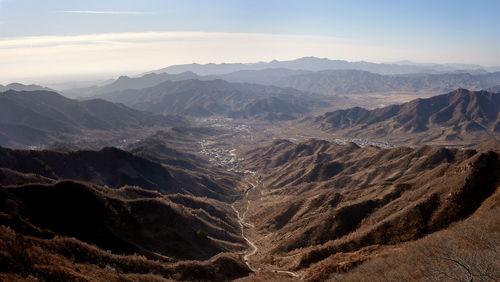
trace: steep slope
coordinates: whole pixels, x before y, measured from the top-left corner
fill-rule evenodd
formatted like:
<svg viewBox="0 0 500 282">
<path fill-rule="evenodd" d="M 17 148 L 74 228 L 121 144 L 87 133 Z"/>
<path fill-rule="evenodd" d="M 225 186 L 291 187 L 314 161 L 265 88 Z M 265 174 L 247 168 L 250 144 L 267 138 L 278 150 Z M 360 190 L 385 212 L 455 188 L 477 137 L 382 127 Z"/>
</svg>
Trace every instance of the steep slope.
<svg viewBox="0 0 500 282">
<path fill-rule="evenodd" d="M 157 74 L 153 73 L 144 75 L 140 77 L 134 77 L 122 76 L 110 83 L 102 86 L 95 86 L 83 88 L 77 88 L 64 90 L 64 95 L 71 97 L 88 97 L 129 89 L 139 89 L 151 87 L 166 81 L 176 81 L 192 79 L 197 79 L 200 77 L 192 72 L 184 72 L 186 73 L 175 74 L 161 73 Z"/>
<path fill-rule="evenodd" d="M 461 280 L 493 281 L 500 276 L 500 227 L 500 191 L 497 191 L 497 197 L 490 203 L 486 203 L 471 217 L 445 230 L 435 233 L 416 241 L 405 244 L 400 248 L 367 262 L 347 273 L 337 273 L 332 276 L 333 280 L 344 281 L 381 281 L 408 280 L 411 276 L 411 280 Z M 313 266 L 311 280 L 325 280 L 340 267 L 333 257 Z"/>
<path fill-rule="evenodd" d="M 253 258 L 255 264 L 271 261 L 274 265 L 304 271 L 316 263 L 333 256 L 339 270 L 347 270 L 361 261 L 377 255 L 388 246 L 417 239 L 425 235 L 447 227 L 451 223 L 474 213 L 485 200 L 489 198 L 500 185 L 500 159 L 496 149 L 500 145 L 496 141 L 475 150 L 461 150 L 429 147 L 384 149 L 373 147 L 361 148 L 353 144 L 343 145 L 315 140 L 297 144 L 281 140 L 269 146 L 251 151 L 245 156 L 245 163 L 250 170 L 255 170 L 262 182 L 248 198 L 251 202 L 247 214 L 248 222 L 255 226 L 254 239 L 260 250 Z"/>
<path fill-rule="evenodd" d="M 91 182 L 100 185 L 105 185 L 113 188 L 117 188 L 126 185 L 135 185 L 149 190 L 153 190 L 168 194 L 180 193 L 212 198 L 228 201 L 235 196 L 236 191 L 232 188 L 233 175 L 226 173 L 219 174 L 221 181 L 214 179 L 208 168 L 200 169 L 200 166 L 194 166 L 188 171 L 182 161 L 172 162 L 166 166 L 115 148 L 105 148 L 98 151 L 79 151 L 66 153 L 53 151 L 13 150 L 0 147 L 0 167 L 24 173 L 34 173 L 52 179 L 72 179 Z"/>
<path fill-rule="evenodd" d="M 149 258 L 171 261 L 191 259 L 203 260 L 225 251 L 242 249 L 243 241 L 238 233 L 239 229 L 236 221 L 230 217 L 231 209 L 229 205 L 217 201 L 178 195 L 165 196 L 157 192 L 131 187 L 113 189 L 71 181 L 62 181 L 52 184 L 34 184 L 0 187 L 0 209 L 3 220 L 11 218 L 13 230 L 22 232 L 15 224 L 20 224 L 19 219 L 23 219 L 25 223 L 34 225 L 44 231 L 46 237 L 51 238 L 55 235 L 70 237 L 95 245 L 104 250 L 109 250 L 116 254 L 142 254 Z"/>
<path fill-rule="evenodd" d="M 226 130 L 210 128 L 190 128 L 177 127 L 164 131 L 160 131 L 139 142 L 130 145 L 126 149 L 136 155 L 164 165 L 178 182 L 182 184 L 183 189 L 188 190 L 191 194 L 199 196 L 204 196 L 230 202 L 234 201 L 238 196 L 239 192 L 235 191 L 235 187 L 240 180 L 239 175 L 229 171 L 224 167 L 220 167 L 216 164 L 210 163 L 209 158 L 205 155 L 200 154 L 200 141 L 204 139 L 231 133 Z"/>
<path fill-rule="evenodd" d="M 247 275 L 250 271 L 246 265 L 235 255 L 224 253 L 213 257 L 205 261 L 186 261 L 167 263 L 154 259 L 149 259 L 140 255 L 119 255 L 103 250 L 74 238 L 59 236 L 51 238 L 45 238 L 35 237 L 18 230 L 14 230 L 9 226 L 0 225 L 0 259 L 3 267 L 0 273 L 0 278 L 6 281 L 21 281 L 29 279 L 37 279 L 45 281 L 73 281 L 77 280 L 88 281 L 170 281 L 174 280 L 189 281 L 207 280 L 212 281 L 224 281 L 233 280 Z M 38 231 L 34 226 L 34 232 Z"/>
<path fill-rule="evenodd" d="M 199 155 L 200 147 L 199 142 L 204 139 L 229 133 L 225 130 L 212 128 L 198 127 L 175 127 L 168 130 L 160 131 L 142 140 L 127 147 L 127 150 L 137 155 L 154 161 L 160 163 L 186 169 L 195 172 L 210 172 L 216 168 L 210 166 L 208 160 Z"/>
<path fill-rule="evenodd" d="M 80 151 L 65 153 L 50 151 L 35 151 L 13 150 L 4 148 L 0 148 L 0 167 L 8 168 L 17 171 L 25 173 L 35 173 L 53 179 L 72 179 L 92 182 L 99 185 L 105 185 L 116 188 L 126 185 L 135 185 L 140 186 L 146 189 L 155 190 L 165 193 L 174 193 L 180 191 L 178 185 L 166 169 L 160 165 L 151 161 L 137 157 L 125 151 L 113 148 L 105 148 L 99 151 Z"/>
<path fill-rule="evenodd" d="M 43 184 L 54 183 L 55 181 L 54 179 L 48 178 L 35 173 L 24 173 L 7 168 L 0 168 L 0 185 L 4 186 L 11 185 L 19 185 L 31 183 L 36 183 Z"/>
<path fill-rule="evenodd" d="M 45 143 L 58 138 L 62 139 L 72 134 L 81 133 L 86 130 L 123 130 L 131 128 L 162 126 L 185 125 L 186 121 L 179 117 L 161 117 L 129 108 L 123 105 L 115 104 L 102 100 L 92 100 L 80 102 L 66 98 L 54 92 L 44 91 L 25 91 L 19 92 L 11 90 L 0 94 L 0 127 L 3 139 L 2 145 L 15 144 L 36 145 Z"/>
<path fill-rule="evenodd" d="M 153 87 L 140 90 L 127 90 L 105 94 L 97 97 L 124 104 L 137 109 L 147 111 L 158 114 L 176 114 L 200 117 L 205 117 L 215 115 L 224 115 L 229 116 L 235 112 L 242 110 L 250 103 L 258 101 L 261 99 L 276 98 L 275 103 L 281 103 L 285 107 L 291 104 L 297 107 L 299 106 L 309 111 L 314 107 L 324 106 L 326 104 L 317 98 L 306 93 L 291 89 L 287 89 L 270 86 L 265 86 L 253 84 L 229 83 L 222 80 L 212 80 L 208 81 L 192 80 L 186 80 L 177 82 L 167 81 Z M 301 113 L 295 113 L 296 116 Z"/>
<path fill-rule="evenodd" d="M 500 136 L 500 95 L 482 91 L 470 91 L 463 89 L 459 89 L 450 93 L 425 99 L 417 99 L 401 105 L 394 105 L 369 111 L 362 108 L 355 108 L 330 112 L 310 120 L 311 124 L 340 136 L 383 140 L 394 143 L 415 144 L 429 143 L 433 144 L 458 145 L 476 144 L 487 140 L 494 136 Z"/>
</svg>

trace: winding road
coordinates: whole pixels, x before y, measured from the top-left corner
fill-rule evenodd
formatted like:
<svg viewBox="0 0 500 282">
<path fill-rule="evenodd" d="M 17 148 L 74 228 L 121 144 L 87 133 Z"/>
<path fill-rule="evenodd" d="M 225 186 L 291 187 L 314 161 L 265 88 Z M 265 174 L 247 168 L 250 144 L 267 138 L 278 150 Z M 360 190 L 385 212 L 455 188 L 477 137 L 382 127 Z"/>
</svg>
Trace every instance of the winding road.
<svg viewBox="0 0 500 282">
<path fill-rule="evenodd" d="M 257 270 L 253 268 L 250 264 L 248 260 L 248 257 L 254 255 L 257 251 L 258 249 L 256 245 L 245 236 L 244 231 L 244 226 L 248 223 L 245 223 L 243 218 L 240 216 L 239 212 L 235 209 L 234 204 L 231 207 L 235 212 L 237 216 L 241 229 L 241 235 L 252 249 L 252 251 L 243 257 L 245 262 L 250 269 L 255 272 Z"/>
<path fill-rule="evenodd" d="M 239 212 L 234 206 L 234 202 L 231 206 L 235 213 L 236 213 L 241 230 L 241 234 L 244 239 L 249 245 L 251 250 L 249 253 L 245 254 L 243 258 L 246 265 L 254 272 L 260 271 L 260 268 L 258 269 L 253 268 L 249 262 L 249 257 L 254 255 L 258 251 L 258 247 L 245 235 L 244 228 L 247 227 L 254 228 L 254 225 L 245 221 L 245 216 L 250 206 L 250 200 L 247 199 L 250 191 L 256 188 L 256 185 L 249 181 L 246 182 L 253 187 L 247 189 L 246 194 L 245 192 L 245 197 L 247 201 L 247 205 L 244 213 L 241 216 Z M 285 274 L 295 278 L 301 278 L 297 273 L 285 270 L 273 270 L 273 272 L 278 273 Z"/>
</svg>

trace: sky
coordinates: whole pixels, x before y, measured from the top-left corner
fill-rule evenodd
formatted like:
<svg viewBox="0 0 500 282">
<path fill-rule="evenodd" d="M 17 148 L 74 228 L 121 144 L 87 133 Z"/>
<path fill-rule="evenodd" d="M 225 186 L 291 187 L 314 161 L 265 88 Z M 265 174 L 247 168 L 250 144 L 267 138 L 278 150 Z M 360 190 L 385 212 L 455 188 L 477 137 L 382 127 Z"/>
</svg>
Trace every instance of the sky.
<svg viewBox="0 0 500 282">
<path fill-rule="evenodd" d="M 330 1 L 216 0 L 98 0 L 44 0 L 0 0 L 0 84 L 16 81 L 24 83 L 63 80 L 77 80 L 112 77 L 123 74 L 132 75 L 176 64 L 193 63 L 250 62 L 294 59 L 307 56 L 353 61 L 388 62 L 407 60 L 423 63 L 459 63 L 500 66 L 500 0 L 422 0 L 408 1 L 370 0 Z"/>
</svg>

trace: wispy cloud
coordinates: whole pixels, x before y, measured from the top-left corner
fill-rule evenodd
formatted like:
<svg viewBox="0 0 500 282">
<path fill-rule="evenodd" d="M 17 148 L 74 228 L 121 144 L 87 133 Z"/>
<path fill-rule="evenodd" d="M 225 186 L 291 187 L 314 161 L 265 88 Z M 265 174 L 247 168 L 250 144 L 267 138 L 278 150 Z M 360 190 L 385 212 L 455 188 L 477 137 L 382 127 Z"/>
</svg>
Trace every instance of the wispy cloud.
<svg viewBox="0 0 500 282">
<path fill-rule="evenodd" d="M 201 32 L 138 32 L 134 33 L 111 33 L 68 36 L 49 36 L 6 38 L 0 38 L 0 84 L 14 81 L 31 82 L 35 79 L 40 81 L 50 77 L 59 77 L 63 75 L 82 76 L 99 73 L 117 74 L 132 74 L 161 68 L 172 64 L 222 62 L 251 62 L 276 59 L 285 60 L 311 55 L 336 59 L 382 61 L 401 59 L 419 59 L 422 55 L 409 50 L 377 46 L 364 45 L 353 43 L 349 39 L 323 36 L 245 33 Z"/>
<path fill-rule="evenodd" d="M 99 10 L 64 10 L 60 11 L 55 11 L 58 13 L 81 14 L 95 14 L 99 15 L 103 14 L 110 15 L 140 15 L 151 14 L 151 12 L 139 11 L 125 11 Z"/>
</svg>

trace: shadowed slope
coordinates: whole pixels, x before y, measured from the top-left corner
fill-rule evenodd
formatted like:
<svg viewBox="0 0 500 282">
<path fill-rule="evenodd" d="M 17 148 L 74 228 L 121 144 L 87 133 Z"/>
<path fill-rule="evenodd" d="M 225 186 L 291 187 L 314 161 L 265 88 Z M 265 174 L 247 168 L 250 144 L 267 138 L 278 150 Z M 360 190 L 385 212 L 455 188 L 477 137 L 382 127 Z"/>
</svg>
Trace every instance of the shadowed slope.
<svg viewBox="0 0 500 282">
<path fill-rule="evenodd" d="M 117 188 L 126 185 L 136 185 L 145 189 L 154 190 L 167 194 L 180 193 L 212 198 L 229 201 L 235 194 L 231 180 L 231 175 L 226 175 L 227 179 L 219 184 L 215 181 L 207 168 L 200 169 L 194 164 L 190 171 L 183 168 L 183 163 L 191 163 L 187 158 L 184 162 L 172 162 L 166 166 L 154 161 L 147 159 L 147 154 L 143 157 L 115 148 L 105 148 L 99 151 L 76 151 L 66 153 L 46 150 L 42 151 L 13 150 L 0 147 L 0 167 L 7 168 L 24 173 L 35 173 L 51 179 L 72 179 L 91 182 L 100 185 L 106 185 L 113 188 Z M 189 154 L 179 152 L 183 158 Z M 160 163 L 164 160 L 158 155 Z"/>
<path fill-rule="evenodd" d="M 237 221 L 224 215 L 231 214 L 229 205 L 212 200 L 204 200 L 181 195 L 165 196 L 157 192 L 128 187 L 113 189 L 70 181 L 62 181 L 54 184 L 45 185 L 35 184 L 19 186 L 9 186 L 0 188 L 1 197 L 0 208 L 2 212 L 11 216 L 18 216 L 43 229 L 48 229 L 59 235 L 75 237 L 83 241 L 94 244 L 105 250 L 109 249 L 115 253 L 124 254 L 140 253 L 152 258 L 161 258 L 161 255 L 179 259 L 206 259 L 220 252 L 242 248 L 242 240 L 239 236 Z M 203 230 L 204 236 L 200 237 L 199 230 Z"/>
<path fill-rule="evenodd" d="M 64 139 L 73 134 L 80 134 L 87 130 L 119 130 L 157 126 L 165 126 L 186 125 L 187 123 L 184 119 L 177 117 L 165 117 L 135 110 L 119 104 L 115 104 L 102 100 L 91 100 L 81 102 L 66 98 L 54 92 L 46 91 L 25 91 L 19 92 L 11 90 L 0 94 L 0 129 L 6 137 L 2 144 L 14 144 L 37 145 L 46 143 L 52 140 Z"/>
</svg>

